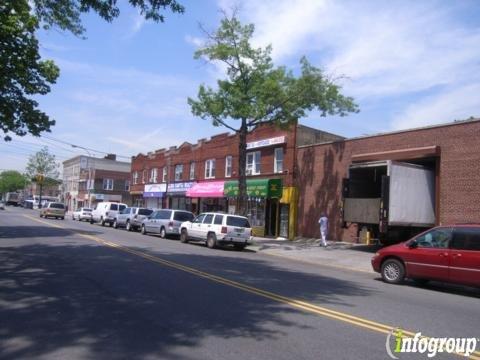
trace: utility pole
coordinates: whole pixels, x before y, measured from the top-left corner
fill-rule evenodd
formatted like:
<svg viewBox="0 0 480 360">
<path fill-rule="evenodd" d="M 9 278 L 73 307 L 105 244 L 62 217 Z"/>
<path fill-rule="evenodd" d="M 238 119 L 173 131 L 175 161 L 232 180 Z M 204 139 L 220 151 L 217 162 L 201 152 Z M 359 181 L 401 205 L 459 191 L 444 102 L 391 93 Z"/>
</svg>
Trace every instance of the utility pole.
<svg viewBox="0 0 480 360">
<path fill-rule="evenodd" d="M 36 175 L 36 180 L 40 187 L 39 198 L 39 208 L 43 207 L 42 206 L 42 197 L 43 183 L 45 178 L 44 174 L 40 173 Z"/>
</svg>

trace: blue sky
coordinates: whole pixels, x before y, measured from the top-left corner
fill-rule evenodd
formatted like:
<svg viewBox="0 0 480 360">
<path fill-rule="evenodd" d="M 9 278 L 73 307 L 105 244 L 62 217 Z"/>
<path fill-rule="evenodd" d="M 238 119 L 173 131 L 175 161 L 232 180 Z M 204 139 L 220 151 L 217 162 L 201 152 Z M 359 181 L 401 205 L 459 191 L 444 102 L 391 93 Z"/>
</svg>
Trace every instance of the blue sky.
<svg viewBox="0 0 480 360">
<path fill-rule="evenodd" d="M 272 44 L 274 63 L 296 70 L 301 56 L 306 55 L 310 61 L 332 76 L 341 78 L 344 94 L 354 96 L 362 112 L 342 118 L 335 117 L 323 118 L 314 113 L 300 123 L 349 137 L 436 124 L 480 115 L 480 4 L 476 1 L 381 1 L 275 0 L 255 1 L 208 0 L 196 1 L 179 0 L 187 8 L 184 15 L 166 13 L 166 22 L 162 24 L 147 22 L 133 8 L 123 7 L 119 18 L 108 24 L 95 14 L 84 15 L 87 40 L 54 30 L 39 33 L 42 57 L 55 60 L 61 70 L 61 76 L 49 95 L 38 99 L 42 107 L 57 123 L 49 137 L 78 145 L 128 156 L 203 138 L 227 130 L 213 127 L 207 121 L 192 117 L 186 98 L 195 96 L 200 83 L 215 84 L 215 80 L 223 75 L 222 67 L 193 59 L 194 51 L 204 39 L 198 23 L 213 31 L 218 25 L 221 17 L 220 9 L 230 9 L 241 2 L 240 17 L 244 23 L 255 23 L 254 45 L 261 46 Z M 83 151 L 45 138 L 39 139 L 29 136 L 0 144 L 1 157 L 0 168 L 24 170 L 28 155 L 45 145 L 62 161 Z"/>
</svg>

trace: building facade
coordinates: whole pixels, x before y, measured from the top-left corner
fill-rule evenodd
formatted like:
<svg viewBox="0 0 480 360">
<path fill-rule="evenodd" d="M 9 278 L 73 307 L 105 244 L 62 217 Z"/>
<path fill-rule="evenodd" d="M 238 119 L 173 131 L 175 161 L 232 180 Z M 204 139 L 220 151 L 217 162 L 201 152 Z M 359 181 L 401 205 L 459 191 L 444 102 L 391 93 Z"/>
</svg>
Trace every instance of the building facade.
<svg viewBox="0 0 480 360">
<path fill-rule="evenodd" d="M 324 143 L 298 147 L 296 162 L 298 166 L 297 186 L 300 188 L 298 206 L 298 235 L 319 238 L 318 219 L 323 211 L 327 214 L 330 220 L 329 238 L 343 241 L 355 242 L 359 240 L 361 230 L 357 223 L 344 222 L 345 179 L 348 179 L 352 166 L 361 163 L 384 161 L 396 161 L 424 167 L 434 173 L 434 197 L 435 224 L 472 223 L 480 223 L 480 119 L 466 121 L 460 121 L 448 124 Z M 427 200 L 421 198 L 414 200 L 420 203 Z"/>
<path fill-rule="evenodd" d="M 130 171 L 131 167 L 129 162 L 117 161 L 115 154 L 111 154 L 103 158 L 99 158 L 87 156 L 77 156 L 63 162 L 63 197 L 66 205 L 72 210 L 82 207 L 94 207 L 96 203 L 104 201 L 122 202 L 128 204 L 131 202 L 130 191 Z"/>
<path fill-rule="evenodd" d="M 207 139 L 201 139 L 196 144 L 184 143 L 179 146 L 138 155 L 132 158 L 131 196 L 134 204 L 153 208 L 166 208 L 183 209 L 198 213 L 208 211 L 217 211 L 236 213 L 238 206 L 237 200 L 238 190 L 238 153 L 239 139 L 237 135 L 223 133 Z M 248 216 L 256 235 L 291 238 L 295 237 L 298 188 L 295 186 L 296 146 L 319 141 L 331 141 L 342 137 L 303 126 L 295 125 L 286 130 L 270 126 L 259 127 L 247 136 L 247 176 Z"/>
</svg>

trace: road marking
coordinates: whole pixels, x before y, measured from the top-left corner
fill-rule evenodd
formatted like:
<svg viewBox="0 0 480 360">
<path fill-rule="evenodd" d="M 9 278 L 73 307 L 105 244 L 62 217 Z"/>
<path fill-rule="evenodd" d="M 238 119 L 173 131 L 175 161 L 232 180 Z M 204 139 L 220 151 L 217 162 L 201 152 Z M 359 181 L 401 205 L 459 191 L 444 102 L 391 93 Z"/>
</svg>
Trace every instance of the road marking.
<svg viewBox="0 0 480 360">
<path fill-rule="evenodd" d="M 301 310 L 347 323 L 387 335 L 391 333 L 392 329 L 397 328 L 391 326 L 326 308 L 306 302 L 287 297 L 264 290 L 208 273 L 183 265 L 154 256 L 140 251 L 134 250 L 122 245 L 110 241 L 104 240 L 94 235 L 82 234 L 79 229 L 77 234 L 82 237 L 123 252 L 131 254 L 159 264 L 185 272 L 222 284 L 278 302 L 282 303 Z M 65 229 L 65 227 L 26 215 L 22 215 L 34 221 L 58 228 Z M 469 358 L 473 360 L 480 360 L 480 351 L 475 351 Z M 404 337 L 411 337 L 415 336 L 416 332 L 402 330 Z M 466 357 L 461 354 L 455 354 L 464 358 Z M 421 338 L 430 339 L 426 335 Z"/>
</svg>

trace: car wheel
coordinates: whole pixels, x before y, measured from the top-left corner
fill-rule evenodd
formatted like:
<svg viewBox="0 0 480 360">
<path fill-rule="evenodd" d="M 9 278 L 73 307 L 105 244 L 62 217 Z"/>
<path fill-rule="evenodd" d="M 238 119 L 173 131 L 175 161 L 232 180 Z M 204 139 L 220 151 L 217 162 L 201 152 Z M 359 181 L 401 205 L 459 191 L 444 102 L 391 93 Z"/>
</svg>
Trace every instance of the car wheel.
<svg viewBox="0 0 480 360">
<path fill-rule="evenodd" d="M 216 247 L 216 242 L 217 242 L 215 234 L 211 233 L 207 235 L 207 244 L 206 244 L 208 248 L 213 249 Z"/>
<path fill-rule="evenodd" d="M 39 214 L 40 218 L 42 218 L 44 216 L 41 214 Z"/>
<path fill-rule="evenodd" d="M 141 234 L 146 235 L 147 233 L 145 226 L 146 225 L 142 225 L 141 228 Z"/>
<path fill-rule="evenodd" d="M 166 236 L 166 232 L 164 227 L 161 227 L 160 232 L 160 237 L 164 239 Z"/>
<path fill-rule="evenodd" d="M 117 229 L 118 227 L 117 219 L 115 219 L 113 223 L 113 228 Z"/>
<path fill-rule="evenodd" d="M 405 275 L 405 270 L 404 266 L 402 262 L 396 259 L 388 259 L 382 264 L 381 271 L 382 278 L 385 282 L 393 284 L 397 284 L 401 283 L 404 279 Z"/>
<path fill-rule="evenodd" d="M 66 217 L 61 217 L 61 220 L 64 220 L 65 218 Z"/>
<path fill-rule="evenodd" d="M 129 220 L 127 220 L 126 225 L 126 230 L 128 231 L 132 231 L 132 227 Z"/>
<path fill-rule="evenodd" d="M 235 251 L 236 250 L 241 251 L 245 249 L 246 245 L 244 244 L 234 244 Z"/>
<path fill-rule="evenodd" d="M 92 217 L 90 220 L 90 224 L 94 224 L 94 221 Z"/>
<path fill-rule="evenodd" d="M 101 226 L 105 226 L 105 222 L 102 216 L 100 219 Z"/>
<path fill-rule="evenodd" d="M 72 216 L 72 220 L 75 220 L 75 218 L 73 214 Z"/>
<path fill-rule="evenodd" d="M 186 229 L 182 229 L 181 232 L 180 237 L 180 241 L 183 243 L 188 243 L 188 234 Z"/>
</svg>

